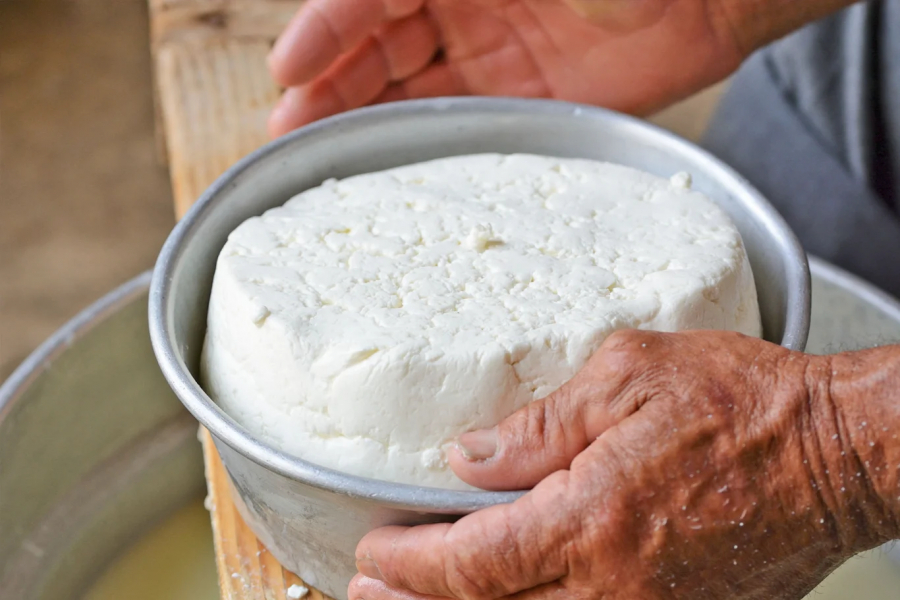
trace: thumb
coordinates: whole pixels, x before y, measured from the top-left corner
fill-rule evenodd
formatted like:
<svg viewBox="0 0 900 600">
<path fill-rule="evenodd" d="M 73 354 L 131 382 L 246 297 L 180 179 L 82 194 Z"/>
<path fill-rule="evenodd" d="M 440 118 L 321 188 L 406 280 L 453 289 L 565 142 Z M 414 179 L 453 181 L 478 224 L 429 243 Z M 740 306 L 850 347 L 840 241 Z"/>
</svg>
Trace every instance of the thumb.
<svg viewBox="0 0 900 600">
<path fill-rule="evenodd" d="M 625 393 L 628 382 L 628 369 L 623 369 L 617 357 L 601 349 L 575 377 L 549 396 L 526 405 L 493 428 L 473 431 L 461 435 L 448 457 L 451 468 L 464 481 L 479 488 L 491 490 L 514 490 L 529 489 L 551 473 L 568 468 L 572 460 L 606 430 L 637 410 L 637 401 L 628 399 Z"/>
</svg>

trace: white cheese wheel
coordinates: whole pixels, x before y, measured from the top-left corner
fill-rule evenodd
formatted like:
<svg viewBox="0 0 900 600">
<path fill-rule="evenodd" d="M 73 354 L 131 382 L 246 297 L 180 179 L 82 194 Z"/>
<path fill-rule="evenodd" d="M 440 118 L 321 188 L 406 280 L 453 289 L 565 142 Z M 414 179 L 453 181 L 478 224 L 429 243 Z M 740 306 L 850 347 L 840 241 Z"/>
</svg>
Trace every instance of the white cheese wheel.
<svg viewBox="0 0 900 600">
<path fill-rule="evenodd" d="M 447 158 L 324 183 L 245 223 L 232 232 L 218 259 L 208 314 L 208 330 L 201 361 L 205 388 L 212 398 L 250 432 L 277 448 L 323 466 L 366 477 L 438 487 L 467 488 L 446 465 L 445 450 L 459 433 L 495 424 L 530 401 L 546 396 L 573 376 L 612 331 L 629 328 L 669 331 L 703 328 L 733 330 L 758 337 L 761 329 L 755 286 L 741 237 L 724 212 L 705 196 L 690 189 L 690 178 L 681 173 L 668 180 L 620 166 L 592 161 L 535 156 L 485 154 Z"/>
</svg>

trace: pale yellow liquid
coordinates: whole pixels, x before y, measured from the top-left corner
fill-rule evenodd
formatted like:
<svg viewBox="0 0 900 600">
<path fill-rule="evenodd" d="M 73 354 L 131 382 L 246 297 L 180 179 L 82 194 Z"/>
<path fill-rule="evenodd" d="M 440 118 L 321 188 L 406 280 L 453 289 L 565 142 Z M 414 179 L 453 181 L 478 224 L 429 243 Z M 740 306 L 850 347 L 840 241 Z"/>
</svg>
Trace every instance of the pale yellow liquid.
<svg viewBox="0 0 900 600">
<path fill-rule="evenodd" d="M 185 508 L 139 542 L 108 570 L 86 596 L 85 600 L 219 600 L 213 552 L 209 515 L 199 501 Z M 808 596 L 808 600 L 898 600 L 900 596 L 900 567 L 888 557 L 876 550 L 850 560 L 829 577 L 817 590 Z"/>
<path fill-rule="evenodd" d="M 182 509 L 134 545 L 105 572 L 85 596 L 83 600 L 219 600 L 218 587 L 209 513 L 205 509 L 202 502 L 198 500 Z"/>
</svg>

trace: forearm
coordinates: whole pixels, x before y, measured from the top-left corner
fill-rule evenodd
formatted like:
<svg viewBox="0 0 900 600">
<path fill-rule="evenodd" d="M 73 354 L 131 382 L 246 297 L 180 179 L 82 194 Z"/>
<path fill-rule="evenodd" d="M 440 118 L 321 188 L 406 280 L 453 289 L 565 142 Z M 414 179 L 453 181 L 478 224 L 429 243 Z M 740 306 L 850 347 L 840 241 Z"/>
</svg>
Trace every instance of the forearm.
<svg viewBox="0 0 900 600">
<path fill-rule="evenodd" d="M 818 379 L 819 405 L 816 432 L 827 470 L 824 474 L 822 496 L 832 495 L 836 525 L 851 549 L 861 550 L 886 540 L 900 538 L 900 346 L 886 346 L 881 348 L 829 356 L 822 373 L 812 375 Z"/>
<path fill-rule="evenodd" d="M 735 40 L 736 45 L 745 56 L 765 45 L 780 38 L 805 25 L 855 3 L 858 0 L 714 0 L 712 4 L 719 4 L 721 14 Z"/>
</svg>

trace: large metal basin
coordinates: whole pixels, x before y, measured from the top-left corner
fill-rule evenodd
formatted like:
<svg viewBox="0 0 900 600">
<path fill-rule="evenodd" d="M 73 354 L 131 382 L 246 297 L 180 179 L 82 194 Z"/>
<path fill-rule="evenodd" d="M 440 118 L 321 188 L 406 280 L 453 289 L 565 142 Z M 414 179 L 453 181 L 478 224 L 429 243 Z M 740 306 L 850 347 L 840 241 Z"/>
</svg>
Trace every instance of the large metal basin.
<svg viewBox="0 0 900 600">
<path fill-rule="evenodd" d="M 0 600 L 54 600 L 79 597 L 87 584 L 132 540 L 191 499 L 202 495 L 204 487 L 202 460 L 196 436 L 197 424 L 177 400 L 159 371 L 151 350 L 146 315 L 149 272 L 119 288 L 77 316 L 37 349 L 0 388 Z"/>
</svg>

